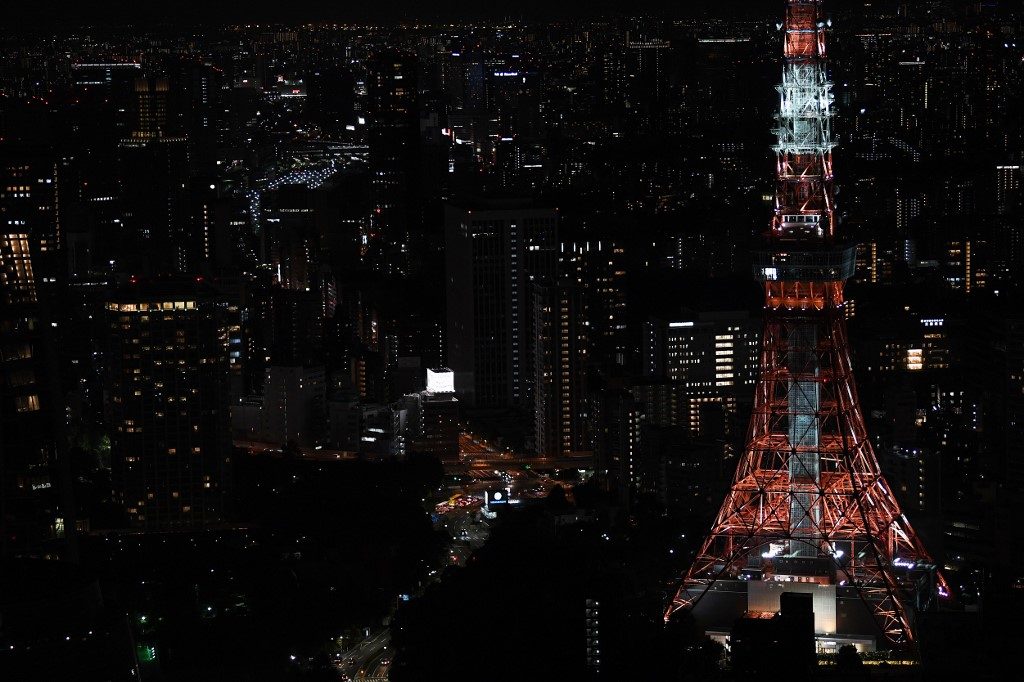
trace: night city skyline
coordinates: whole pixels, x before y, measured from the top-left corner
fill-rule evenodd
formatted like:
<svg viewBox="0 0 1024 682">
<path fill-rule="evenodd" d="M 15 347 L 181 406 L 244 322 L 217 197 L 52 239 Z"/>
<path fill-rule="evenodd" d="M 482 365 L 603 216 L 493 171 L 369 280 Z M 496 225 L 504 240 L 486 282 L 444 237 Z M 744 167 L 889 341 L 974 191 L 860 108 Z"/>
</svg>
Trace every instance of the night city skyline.
<svg viewBox="0 0 1024 682">
<path fill-rule="evenodd" d="M 131 25 L 147 27 L 236 23 L 241 24 L 280 23 L 294 25 L 298 22 L 323 23 L 336 22 L 360 25 L 425 23 L 460 24 L 482 20 L 493 22 L 553 21 L 635 16 L 640 15 L 669 18 L 717 18 L 770 19 L 778 14 L 770 5 L 759 0 L 732 0 L 713 6 L 695 4 L 669 8 L 664 3 L 643 0 L 628 7 L 609 1 L 547 3 L 529 0 L 510 6 L 467 6 L 454 0 L 440 0 L 427 4 L 405 0 L 397 0 L 369 5 L 326 7 L 321 3 L 302 1 L 285 6 L 270 2 L 252 2 L 242 6 L 213 5 L 190 0 L 178 4 L 174 13 L 156 7 L 127 2 L 109 2 L 100 7 L 78 8 L 70 7 L 59 17 L 51 17 L 45 7 L 26 5 L 15 6 L 8 14 L 9 25 L 22 30 L 39 29 L 45 19 L 72 27 L 121 27 Z M 859 5 L 896 7 L 895 1 L 859 0 Z"/>
<path fill-rule="evenodd" d="M 44 6 L 11 7 L 0 30 L 0 678 L 16 680 L 605 680 L 999 680 L 1015 665 L 1024 599 L 1024 289 L 1024 10 L 1005 0 L 739 0 L 711 5 L 528 2 L 507 6 L 397 2 L 325 8 L 316 3 L 77 6 L 52 18 Z"/>
</svg>

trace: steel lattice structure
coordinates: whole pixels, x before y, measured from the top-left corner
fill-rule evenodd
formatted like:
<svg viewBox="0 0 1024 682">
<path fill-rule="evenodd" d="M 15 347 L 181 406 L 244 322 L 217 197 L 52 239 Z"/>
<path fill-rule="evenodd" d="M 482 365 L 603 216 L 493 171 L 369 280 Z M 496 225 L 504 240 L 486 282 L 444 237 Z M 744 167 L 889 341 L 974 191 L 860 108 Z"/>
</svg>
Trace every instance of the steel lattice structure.
<svg viewBox="0 0 1024 682">
<path fill-rule="evenodd" d="M 912 609 L 916 591 L 917 605 L 948 592 L 943 577 L 933 571 L 929 557 L 885 481 L 868 438 L 853 379 L 845 325 L 843 287 L 855 268 L 855 245 L 843 242 L 837 234 L 832 182 L 832 86 L 826 71 L 825 32 L 820 0 L 787 0 L 784 25 L 784 59 L 776 133 L 777 183 L 774 214 L 762 248 L 754 256 L 754 274 L 765 288 L 765 318 L 761 369 L 747 441 L 728 494 L 705 541 L 666 612 L 666 621 L 676 610 L 694 607 L 716 580 L 752 576 L 771 581 L 775 564 L 782 557 L 800 557 L 830 563 L 836 585 L 853 587 L 871 610 L 880 632 L 893 644 L 913 642 Z"/>
</svg>

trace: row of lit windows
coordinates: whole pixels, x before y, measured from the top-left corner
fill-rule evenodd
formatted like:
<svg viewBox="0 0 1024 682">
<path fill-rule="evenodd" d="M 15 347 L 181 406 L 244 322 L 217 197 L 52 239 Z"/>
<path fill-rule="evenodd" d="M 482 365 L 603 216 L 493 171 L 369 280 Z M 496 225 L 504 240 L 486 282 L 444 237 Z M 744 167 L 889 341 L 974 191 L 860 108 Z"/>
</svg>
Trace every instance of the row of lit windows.
<svg viewBox="0 0 1024 682">
<path fill-rule="evenodd" d="M 140 312 L 166 310 L 190 310 L 196 308 L 196 301 L 163 301 L 165 302 L 141 303 L 107 303 L 106 308 L 111 311 L 124 312 Z"/>
</svg>

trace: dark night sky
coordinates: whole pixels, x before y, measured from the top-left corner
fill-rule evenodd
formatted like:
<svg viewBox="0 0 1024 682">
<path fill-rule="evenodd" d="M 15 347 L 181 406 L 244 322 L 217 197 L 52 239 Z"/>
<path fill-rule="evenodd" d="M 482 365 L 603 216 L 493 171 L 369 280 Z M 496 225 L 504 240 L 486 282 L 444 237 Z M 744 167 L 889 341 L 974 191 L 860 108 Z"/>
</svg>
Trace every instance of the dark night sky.
<svg viewBox="0 0 1024 682">
<path fill-rule="evenodd" d="M 151 0 L 61 3 L 60 12 L 54 12 L 54 2 L 39 2 L 13 3 L 3 11 L 7 31 L 35 30 L 45 32 L 51 28 L 79 25 L 119 25 L 131 23 L 166 23 L 182 25 L 234 22 L 293 22 L 327 20 L 388 23 L 408 19 L 459 21 L 477 19 L 561 19 L 622 14 L 680 17 L 691 16 L 767 16 L 777 14 L 783 0 L 721 0 L 709 4 L 679 0 L 672 2 L 652 0 L 556 0 L 516 0 L 509 2 L 450 0 L 387 0 L 383 2 L 328 2 L 312 0 L 292 0 L 236 2 L 185 0 Z"/>
</svg>

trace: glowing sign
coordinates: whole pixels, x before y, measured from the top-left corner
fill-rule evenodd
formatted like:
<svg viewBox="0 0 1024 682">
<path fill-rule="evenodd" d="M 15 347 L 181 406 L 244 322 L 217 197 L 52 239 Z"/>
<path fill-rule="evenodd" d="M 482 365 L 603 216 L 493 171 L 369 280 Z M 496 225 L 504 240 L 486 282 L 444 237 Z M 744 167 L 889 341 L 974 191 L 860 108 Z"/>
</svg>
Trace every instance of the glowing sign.
<svg viewBox="0 0 1024 682">
<path fill-rule="evenodd" d="M 427 369 L 427 383 L 426 390 L 435 393 L 450 393 L 454 392 L 454 372 L 446 368 L 439 368 L 437 369 Z"/>
</svg>

